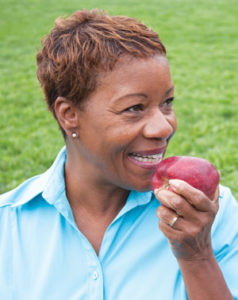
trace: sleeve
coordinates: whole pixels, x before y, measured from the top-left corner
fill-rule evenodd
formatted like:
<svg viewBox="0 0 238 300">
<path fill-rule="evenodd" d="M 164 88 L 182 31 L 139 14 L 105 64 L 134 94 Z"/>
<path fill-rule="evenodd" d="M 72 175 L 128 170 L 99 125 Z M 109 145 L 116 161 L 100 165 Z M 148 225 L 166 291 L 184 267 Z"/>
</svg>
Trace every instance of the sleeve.
<svg viewBox="0 0 238 300">
<path fill-rule="evenodd" d="M 11 278 L 13 269 L 12 262 L 12 247 L 11 224 L 11 212 L 9 207 L 0 207 L 0 299 L 12 299 L 12 292 L 13 290 Z"/>
<path fill-rule="evenodd" d="M 229 189 L 222 186 L 220 188 L 219 205 L 219 209 L 212 228 L 212 242 L 214 254 L 221 269 L 224 277 L 229 288 L 235 300 L 238 300 L 238 203 L 232 195 Z"/>
</svg>

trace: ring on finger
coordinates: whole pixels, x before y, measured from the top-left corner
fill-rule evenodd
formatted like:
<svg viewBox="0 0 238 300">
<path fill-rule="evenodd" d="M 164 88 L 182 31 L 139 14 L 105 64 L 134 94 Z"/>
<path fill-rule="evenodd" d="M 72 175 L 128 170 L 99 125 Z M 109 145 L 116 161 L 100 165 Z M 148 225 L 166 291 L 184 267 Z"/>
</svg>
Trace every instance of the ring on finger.
<svg viewBox="0 0 238 300">
<path fill-rule="evenodd" d="M 175 215 L 169 224 L 169 226 L 173 228 L 174 224 L 175 224 L 179 217 L 177 214 L 176 217 Z"/>
</svg>

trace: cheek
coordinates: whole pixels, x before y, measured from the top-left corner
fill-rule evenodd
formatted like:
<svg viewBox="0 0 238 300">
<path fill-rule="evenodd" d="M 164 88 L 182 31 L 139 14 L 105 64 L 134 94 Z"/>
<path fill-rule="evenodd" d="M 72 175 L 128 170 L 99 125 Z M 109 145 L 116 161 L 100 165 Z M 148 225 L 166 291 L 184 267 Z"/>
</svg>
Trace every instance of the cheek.
<svg viewBox="0 0 238 300">
<path fill-rule="evenodd" d="M 94 152 L 94 154 L 110 158 L 115 159 L 116 156 L 121 155 L 128 152 L 130 146 L 139 135 L 141 124 L 132 124 L 121 120 L 113 116 L 108 117 L 104 115 L 103 118 L 101 117 L 92 124 L 85 126 L 82 130 L 82 140 L 81 140 L 84 145 L 84 147 L 90 151 Z"/>
<path fill-rule="evenodd" d="M 85 149 L 96 157 L 101 158 L 99 157 L 104 157 L 105 160 L 115 159 L 115 156 L 122 152 L 126 147 L 128 138 L 125 138 L 125 133 L 118 131 L 113 130 L 109 128 L 105 128 L 102 130 L 96 130 L 87 135 L 85 132 L 84 139 L 82 138 L 81 142 L 82 142 Z"/>
<path fill-rule="evenodd" d="M 107 144 L 111 144 L 111 147 L 114 147 L 119 149 L 123 149 L 127 147 L 138 137 L 140 130 L 140 126 L 136 126 L 131 124 L 120 124 L 120 122 L 119 122 L 112 124 L 109 128 L 105 129 L 103 134 L 105 142 L 107 140 Z"/>
</svg>

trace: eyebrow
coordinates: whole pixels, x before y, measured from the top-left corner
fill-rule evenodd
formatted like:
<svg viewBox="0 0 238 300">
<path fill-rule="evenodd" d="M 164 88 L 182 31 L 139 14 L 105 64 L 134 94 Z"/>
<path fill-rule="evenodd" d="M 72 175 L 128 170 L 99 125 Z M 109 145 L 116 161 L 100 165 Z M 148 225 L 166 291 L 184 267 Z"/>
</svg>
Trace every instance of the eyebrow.
<svg viewBox="0 0 238 300">
<path fill-rule="evenodd" d="M 148 98 L 148 95 L 147 95 L 143 93 L 130 93 L 132 94 L 127 94 L 120 97 L 114 100 L 117 101 L 122 100 L 122 99 L 130 97 L 141 97 Z M 168 96 L 170 93 L 174 91 L 174 86 L 173 86 L 167 90 L 164 94 L 164 97 Z"/>
<path fill-rule="evenodd" d="M 173 86 L 167 90 L 164 94 L 164 97 L 168 96 L 170 93 L 174 91 L 174 86 Z"/>
<path fill-rule="evenodd" d="M 122 99 L 130 97 L 141 97 L 148 98 L 148 96 L 146 94 L 142 93 L 130 93 L 132 94 L 127 94 L 120 97 L 114 100 L 117 101 L 122 100 Z"/>
</svg>

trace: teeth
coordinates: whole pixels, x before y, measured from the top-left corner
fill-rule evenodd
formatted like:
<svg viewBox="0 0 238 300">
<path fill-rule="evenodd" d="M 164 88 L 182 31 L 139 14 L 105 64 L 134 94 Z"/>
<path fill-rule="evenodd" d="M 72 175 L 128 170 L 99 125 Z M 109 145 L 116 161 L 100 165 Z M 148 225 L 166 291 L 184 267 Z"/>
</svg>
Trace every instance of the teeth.
<svg viewBox="0 0 238 300">
<path fill-rule="evenodd" d="M 162 159 L 163 153 L 151 155 L 145 155 L 147 156 L 140 155 L 136 153 L 132 153 L 132 154 L 134 157 L 135 158 L 139 161 L 146 162 L 150 162 L 154 163 L 155 162 L 160 161 L 161 157 Z"/>
</svg>

